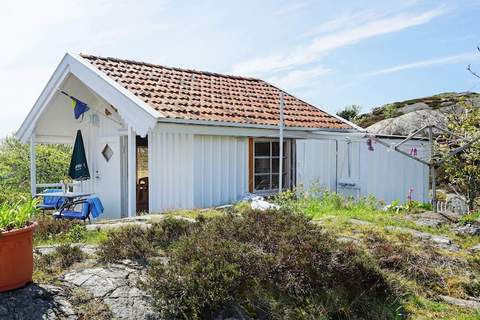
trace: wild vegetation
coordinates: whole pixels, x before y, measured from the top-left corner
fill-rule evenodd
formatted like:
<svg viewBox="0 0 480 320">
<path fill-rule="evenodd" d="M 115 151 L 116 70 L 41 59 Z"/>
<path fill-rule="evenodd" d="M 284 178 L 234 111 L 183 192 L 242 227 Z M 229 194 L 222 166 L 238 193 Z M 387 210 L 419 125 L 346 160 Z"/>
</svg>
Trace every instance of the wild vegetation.
<svg viewBox="0 0 480 320">
<path fill-rule="evenodd" d="M 13 137 L 7 137 L 0 142 L 0 190 L 0 203 L 15 203 L 21 200 L 25 200 L 29 197 L 30 183 L 30 164 L 29 160 L 30 156 L 29 145 L 23 144 L 17 139 Z M 69 161 L 71 154 L 71 147 L 63 145 L 36 145 L 37 183 L 58 183 L 67 176 Z"/>
<path fill-rule="evenodd" d="M 476 140 L 465 152 L 460 153 L 453 157 L 449 157 L 443 166 L 444 170 L 445 179 L 453 189 L 465 197 L 471 210 L 475 209 L 480 193 L 480 140 Z M 449 118 L 449 130 L 454 133 L 457 137 L 446 142 L 442 140 L 436 143 L 442 154 L 447 154 L 451 152 L 455 149 L 462 146 L 462 142 L 458 137 L 464 137 L 467 139 L 473 139 L 480 138 L 480 108 L 465 103 L 465 112 L 458 114 L 452 114 Z"/>
<path fill-rule="evenodd" d="M 157 262 L 150 266 L 146 287 L 153 298 L 156 310 L 165 318 L 207 319 L 226 306 L 234 305 L 244 310 L 251 316 L 264 319 L 347 318 L 354 317 L 376 319 L 393 318 L 402 312 L 396 294 L 373 261 L 352 245 L 340 243 L 324 229 L 309 222 L 308 218 L 283 211 L 262 212 L 248 211 L 241 216 L 230 215 L 205 221 L 199 224 L 190 235 L 182 239 L 166 252 L 168 263 Z"/>
<path fill-rule="evenodd" d="M 67 243 L 51 255 L 37 257 L 35 279 L 41 282 L 52 282 L 71 264 L 83 264 L 70 242 L 98 243 L 97 260 L 103 263 L 118 263 L 128 259 L 140 263 L 148 271 L 141 287 L 151 296 L 156 312 L 166 318 L 209 319 L 226 309 L 238 310 L 253 317 L 264 319 L 476 319 L 480 316 L 477 311 L 455 306 L 445 302 L 439 297 L 448 296 L 460 299 L 480 298 L 480 255 L 469 251 L 470 247 L 479 243 L 479 236 L 459 235 L 447 226 L 432 227 L 415 223 L 411 217 L 429 209 L 429 205 L 413 202 L 402 205 L 396 202 L 387 206 L 371 197 L 357 200 L 332 193 L 298 190 L 294 192 L 285 192 L 270 200 L 282 206 L 281 211 L 253 212 L 246 201 L 224 210 L 169 212 L 166 218 L 152 223 L 150 227 L 128 226 L 108 232 L 84 230 L 82 225 L 43 218 L 36 241 L 40 243 Z M 458 248 L 453 250 L 425 240 L 420 240 L 406 230 L 450 238 Z M 478 223 L 478 212 L 464 217 L 458 224 Z"/>
</svg>

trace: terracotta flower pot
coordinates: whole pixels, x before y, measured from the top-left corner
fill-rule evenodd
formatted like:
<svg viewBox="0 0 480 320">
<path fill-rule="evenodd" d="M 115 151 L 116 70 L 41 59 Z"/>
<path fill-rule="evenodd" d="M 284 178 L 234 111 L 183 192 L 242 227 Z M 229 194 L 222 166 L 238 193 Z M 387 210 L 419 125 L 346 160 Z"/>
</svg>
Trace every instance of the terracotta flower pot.
<svg viewBox="0 0 480 320">
<path fill-rule="evenodd" d="M 6 291 L 22 287 L 32 281 L 33 265 L 33 233 L 36 225 L 33 224 L 23 228 L 0 233 L 0 292 Z"/>
</svg>

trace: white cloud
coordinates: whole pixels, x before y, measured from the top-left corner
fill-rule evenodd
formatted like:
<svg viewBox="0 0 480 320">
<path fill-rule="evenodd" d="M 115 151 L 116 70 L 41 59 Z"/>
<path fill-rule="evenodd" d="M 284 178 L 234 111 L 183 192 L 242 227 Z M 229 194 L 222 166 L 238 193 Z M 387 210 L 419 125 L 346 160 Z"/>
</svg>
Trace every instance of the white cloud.
<svg viewBox="0 0 480 320">
<path fill-rule="evenodd" d="M 378 70 L 372 71 L 364 74 L 361 76 L 375 76 L 389 74 L 406 70 L 412 69 L 427 68 L 432 66 L 457 63 L 471 60 L 480 57 L 475 53 L 464 53 L 460 54 L 454 55 L 444 57 L 431 59 L 405 64 L 395 66 Z"/>
<path fill-rule="evenodd" d="M 290 72 L 283 76 L 269 78 L 268 81 L 277 86 L 283 88 L 290 88 L 288 89 L 297 88 L 308 87 L 312 85 L 317 79 L 330 73 L 332 70 L 322 66 L 318 66 L 313 68 L 304 70 L 295 70 Z"/>
<path fill-rule="evenodd" d="M 431 10 L 420 13 L 404 13 L 378 19 L 374 19 L 363 24 L 352 27 L 348 27 L 330 34 L 317 37 L 307 45 L 299 46 L 288 52 L 279 53 L 265 57 L 251 59 L 237 64 L 233 68 L 233 73 L 248 75 L 257 75 L 296 67 L 311 63 L 317 60 L 324 55 L 336 49 L 351 45 L 370 38 L 381 35 L 400 31 L 415 26 L 427 23 L 433 19 L 446 13 L 446 8 L 442 6 Z"/>
<path fill-rule="evenodd" d="M 285 15 L 293 13 L 293 12 L 301 10 L 306 8 L 310 6 L 310 2 L 304 1 L 299 1 L 285 5 L 280 5 L 279 9 L 273 12 L 273 15 Z"/>
</svg>

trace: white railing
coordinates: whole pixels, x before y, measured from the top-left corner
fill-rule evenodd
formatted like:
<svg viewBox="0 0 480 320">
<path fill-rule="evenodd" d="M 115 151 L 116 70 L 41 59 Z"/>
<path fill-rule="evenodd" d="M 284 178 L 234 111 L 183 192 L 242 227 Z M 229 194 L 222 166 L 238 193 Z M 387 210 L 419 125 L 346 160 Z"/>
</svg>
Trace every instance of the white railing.
<svg viewBox="0 0 480 320">
<path fill-rule="evenodd" d="M 57 188 L 62 189 L 64 185 L 63 183 L 37 183 L 36 185 L 36 189 L 37 193 L 40 189 L 41 192 L 43 189 L 53 188 Z M 75 182 L 67 183 L 67 186 L 68 190 L 73 190 L 73 187 L 76 185 L 80 184 L 82 182 L 73 181 Z"/>
<path fill-rule="evenodd" d="M 437 207 L 437 212 L 441 212 L 442 213 L 447 212 L 447 202 L 445 201 L 437 201 L 436 205 Z"/>
</svg>

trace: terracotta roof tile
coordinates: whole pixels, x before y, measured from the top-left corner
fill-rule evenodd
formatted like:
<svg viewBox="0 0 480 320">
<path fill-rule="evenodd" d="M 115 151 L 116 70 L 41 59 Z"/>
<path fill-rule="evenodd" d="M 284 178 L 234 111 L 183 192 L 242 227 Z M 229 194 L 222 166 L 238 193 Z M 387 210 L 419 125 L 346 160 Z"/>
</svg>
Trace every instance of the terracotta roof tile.
<svg viewBox="0 0 480 320">
<path fill-rule="evenodd" d="M 95 56 L 82 54 L 81 56 L 98 69 L 130 91 L 160 113 L 168 118 L 228 122 L 244 124 L 267 125 L 278 125 L 279 117 L 279 94 L 280 90 L 264 81 L 258 79 L 167 67 L 140 62 Z M 292 127 L 342 129 L 353 129 L 350 125 L 291 95 L 285 93 L 285 126 Z"/>
</svg>

